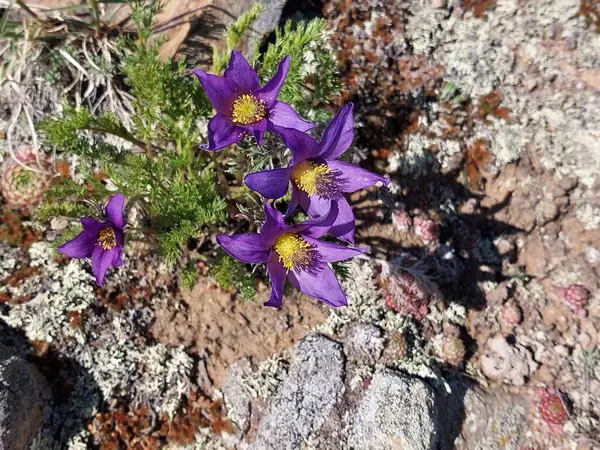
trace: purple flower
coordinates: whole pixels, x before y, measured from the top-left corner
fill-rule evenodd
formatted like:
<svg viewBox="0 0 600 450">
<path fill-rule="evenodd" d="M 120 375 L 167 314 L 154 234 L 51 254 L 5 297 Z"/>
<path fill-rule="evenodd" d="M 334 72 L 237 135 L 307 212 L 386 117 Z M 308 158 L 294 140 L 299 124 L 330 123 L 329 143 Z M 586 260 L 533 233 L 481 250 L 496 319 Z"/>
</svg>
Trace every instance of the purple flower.
<svg viewBox="0 0 600 450">
<path fill-rule="evenodd" d="M 102 286 L 106 271 L 110 265 L 117 267 L 123 264 L 121 258 L 124 240 L 123 234 L 124 220 L 123 216 L 124 196 L 119 193 L 111 197 L 107 204 L 105 210 L 108 221 L 100 221 L 87 217 L 80 218 L 84 229 L 78 236 L 57 248 L 60 253 L 73 258 L 91 258 L 92 271 L 99 286 Z"/>
<path fill-rule="evenodd" d="M 291 164 L 287 167 L 248 174 L 243 181 L 246 185 L 266 198 L 276 199 L 286 195 L 290 181 L 292 185 L 292 195 L 287 214 L 293 213 L 299 203 L 312 219 L 317 219 L 327 215 L 333 204 L 337 204 L 339 213 L 330 233 L 347 242 L 354 242 L 354 214 L 344 195 L 374 185 L 378 182 L 389 184 L 387 179 L 351 164 L 337 160 L 350 146 L 354 138 L 353 125 L 353 104 L 346 104 L 335 116 L 325 130 L 322 138 L 319 143 L 305 133 L 291 129 L 280 129 L 279 133 L 285 144 L 291 149 L 293 157 Z"/>
<path fill-rule="evenodd" d="M 258 74 L 251 67 L 245 58 L 238 52 L 234 50 L 231 55 L 229 63 L 222 77 L 207 73 L 199 69 L 192 71 L 199 79 L 203 89 L 217 113 L 211 120 L 208 126 L 208 144 L 201 147 L 206 150 L 215 151 L 240 141 L 246 133 L 252 133 L 256 138 L 258 145 L 262 145 L 263 137 L 267 130 L 276 134 L 279 127 L 291 128 L 306 131 L 313 128 L 312 124 L 300 118 L 290 105 L 276 99 L 283 85 L 289 69 L 290 57 L 286 56 L 279 65 L 276 73 L 264 86 L 260 88 Z"/>
<path fill-rule="evenodd" d="M 345 260 L 366 251 L 369 247 L 351 248 L 317 240 L 327 232 L 337 217 L 337 208 L 333 207 L 330 214 L 321 221 L 311 221 L 292 226 L 285 225 L 283 215 L 267 203 L 264 208 L 266 220 L 260 232 L 235 235 L 217 235 L 217 242 L 231 256 L 245 263 L 266 263 L 272 286 L 270 298 L 264 305 L 278 308 L 282 306 L 284 284 L 287 278 L 296 289 L 331 306 L 336 307 L 347 305 L 347 300 L 334 273 L 327 263 Z"/>
</svg>

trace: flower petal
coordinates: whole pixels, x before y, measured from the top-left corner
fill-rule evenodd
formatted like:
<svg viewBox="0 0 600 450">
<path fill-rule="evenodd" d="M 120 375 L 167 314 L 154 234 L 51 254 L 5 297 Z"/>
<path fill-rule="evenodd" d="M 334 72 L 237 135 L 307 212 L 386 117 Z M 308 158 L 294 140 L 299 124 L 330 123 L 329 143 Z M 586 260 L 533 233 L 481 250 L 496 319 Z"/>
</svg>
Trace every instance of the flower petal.
<svg viewBox="0 0 600 450">
<path fill-rule="evenodd" d="M 194 69 L 193 72 L 198 78 L 204 91 L 215 110 L 219 113 L 231 116 L 233 102 L 239 93 L 239 88 L 235 83 L 223 77 L 217 76 L 212 74 L 208 74 L 200 69 Z M 161 85 L 155 88 L 160 89 Z"/>
<path fill-rule="evenodd" d="M 268 306 L 280 309 L 283 302 L 283 290 L 286 278 L 286 270 L 278 259 L 279 258 L 276 252 L 271 251 L 267 265 L 267 269 L 272 287 L 271 293 L 268 301 L 264 303 L 264 306 Z"/>
<path fill-rule="evenodd" d="M 263 119 L 256 123 L 246 127 L 254 136 L 257 142 L 257 146 L 262 146 L 264 134 L 266 133 L 268 124 L 267 120 Z"/>
<path fill-rule="evenodd" d="M 273 244 L 278 236 L 288 227 L 285 224 L 283 215 L 276 209 L 268 203 L 264 203 L 264 209 L 265 221 L 261 229 L 261 235 L 264 243 L 270 248 Z"/>
<path fill-rule="evenodd" d="M 118 254 L 120 250 L 118 247 L 113 248 L 109 250 L 104 250 L 101 246 L 97 245 L 93 250 L 91 263 L 92 269 L 93 274 L 96 279 L 98 286 L 102 286 L 105 275 L 107 270 L 110 266 L 114 260 L 116 254 Z"/>
<path fill-rule="evenodd" d="M 64 255 L 73 258 L 86 258 L 91 256 L 96 242 L 96 237 L 84 230 L 73 239 L 61 245 L 58 249 L 59 252 Z"/>
<path fill-rule="evenodd" d="M 83 227 L 84 232 L 91 236 L 95 239 L 97 239 L 100 231 L 104 228 L 111 225 L 107 222 L 103 222 L 92 218 L 86 217 L 81 217 L 80 221 Z"/>
<path fill-rule="evenodd" d="M 288 204 L 287 211 L 286 209 L 285 217 L 289 217 L 294 213 L 298 206 L 299 202 L 299 195 L 302 193 L 293 185 L 292 184 L 291 198 Z"/>
<path fill-rule="evenodd" d="M 346 199 L 343 197 L 333 202 L 336 202 L 339 210 L 336 221 L 329 231 L 333 235 L 345 242 L 354 243 L 355 221 L 354 214 Z"/>
<path fill-rule="evenodd" d="M 279 136 L 287 147 L 291 150 L 293 157 L 294 165 L 317 155 L 317 142 L 312 137 L 305 133 L 291 128 L 286 128 L 274 126 L 269 122 L 269 130 L 270 132 Z"/>
<path fill-rule="evenodd" d="M 307 131 L 315 127 L 313 124 L 302 119 L 292 107 L 286 103 L 277 100 L 269 112 L 269 121 L 276 127 L 290 128 L 302 131 Z"/>
<path fill-rule="evenodd" d="M 331 209 L 332 199 L 320 197 L 316 195 L 311 196 L 303 195 L 299 196 L 300 203 L 302 207 L 309 216 L 313 219 L 317 219 L 328 215 Z"/>
<path fill-rule="evenodd" d="M 232 257 L 246 263 L 254 263 L 267 262 L 269 255 L 270 246 L 266 245 L 260 234 L 254 233 L 243 233 L 245 234 L 231 235 L 218 234 L 216 238 L 217 243 Z"/>
<path fill-rule="evenodd" d="M 346 297 L 332 269 L 325 264 L 321 264 L 311 269 L 298 271 L 293 270 L 288 273 L 288 277 L 294 287 L 309 296 L 319 300 L 333 307 L 346 306 L 347 302 Z"/>
<path fill-rule="evenodd" d="M 289 70 L 290 60 L 290 56 L 288 55 L 279 63 L 277 71 L 271 79 L 261 88 L 255 92 L 266 104 L 269 109 L 273 106 L 280 91 L 285 81 L 285 79 Z"/>
<path fill-rule="evenodd" d="M 243 55 L 235 50 L 233 50 L 227 67 L 224 72 L 224 77 L 229 80 L 232 81 L 243 90 L 247 92 L 251 92 L 259 88 L 259 78 L 257 73 L 250 65 Z"/>
<path fill-rule="evenodd" d="M 318 152 L 319 156 L 325 159 L 330 159 L 338 157 L 344 153 L 350 146 L 354 138 L 353 104 L 349 103 L 342 107 L 328 125 L 319 144 Z"/>
<path fill-rule="evenodd" d="M 115 253 L 114 258 L 112 264 L 115 267 L 119 267 L 123 265 L 123 262 L 121 258 L 122 254 L 122 249 L 119 249 L 119 251 Z"/>
<path fill-rule="evenodd" d="M 216 151 L 235 143 L 239 142 L 242 138 L 244 134 L 244 130 L 242 128 L 238 127 L 226 116 L 222 114 L 216 114 L 211 120 L 208 125 L 208 137 L 209 143 L 201 147 L 204 149 L 210 151 Z"/>
<path fill-rule="evenodd" d="M 370 247 L 345 247 L 333 243 L 322 241 L 308 237 L 305 237 L 306 241 L 312 244 L 318 251 L 320 255 L 320 260 L 324 262 L 336 262 L 346 260 L 352 258 L 369 250 Z"/>
<path fill-rule="evenodd" d="M 283 197 L 288 191 L 290 179 L 290 170 L 287 168 L 281 168 L 279 169 L 267 170 L 248 174 L 244 179 L 244 183 L 251 189 L 257 192 L 267 199 L 277 199 Z"/>
<path fill-rule="evenodd" d="M 326 165 L 336 173 L 336 181 L 340 183 L 340 187 L 344 193 L 351 193 L 374 185 L 379 182 L 383 183 L 385 185 L 389 184 L 389 180 L 384 177 L 356 166 L 352 164 L 337 160 L 328 160 Z"/>
<path fill-rule="evenodd" d="M 338 213 L 338 207 L 336 202 L 332 202 L 330 210 L 328 214 L 319 219 L 304 222 L 292 228 L 296 229 L 306 236 L 314 238 L 320 238 L 328 232 L 336 221 Z"/>
<path fill-rule="evenodd" d="M 106 213 L 111 222 L 119 229 L 123 229 L 124 223 L 124 197 L 122 193 L 118 193 L 113 195 L 106 205 L 105 210 Z"/>
</svg>

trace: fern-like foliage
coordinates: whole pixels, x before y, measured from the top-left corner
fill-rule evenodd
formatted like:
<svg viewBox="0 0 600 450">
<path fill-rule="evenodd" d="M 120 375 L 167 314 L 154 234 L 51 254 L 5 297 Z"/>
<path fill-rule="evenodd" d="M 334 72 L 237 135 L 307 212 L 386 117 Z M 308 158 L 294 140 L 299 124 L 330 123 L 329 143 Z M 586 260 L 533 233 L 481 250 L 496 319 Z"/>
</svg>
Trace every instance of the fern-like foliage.
<svg viewBox="0 0 600 450">
<path fill-rule="evenodd" d="M 224 256 L 215 264 L 211 271 L 212 276 L 223 289 L 232 290 L 238 290 L 244 300 L 251 300 L 255 298 L 256 293 L 253 280 L 245 265 L 238 261 L 228 256 Z"/>
</svg>

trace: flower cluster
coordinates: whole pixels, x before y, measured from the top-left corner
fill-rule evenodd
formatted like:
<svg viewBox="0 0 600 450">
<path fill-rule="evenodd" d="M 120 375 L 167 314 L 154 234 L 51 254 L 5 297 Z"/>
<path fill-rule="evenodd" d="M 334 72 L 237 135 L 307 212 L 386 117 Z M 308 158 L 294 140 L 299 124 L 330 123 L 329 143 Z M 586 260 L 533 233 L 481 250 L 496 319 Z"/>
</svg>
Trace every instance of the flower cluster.
<svg viewBox="0 0 600 450">
<path fill-rule="evenodd" d="M 278 308 L 282 306 L 284 284 L 287 278 L 296 289 L 331 306 L 346 306 L 346 298 L 329 263 L 345 260 L 366 251 L 367 248 L 346 247 L 318 239 L 328 233 L 347 243 L 354 243 L 355 217 L 345 195 L 378 183 L 387 184 L 387 179 L 348 163 L 338 160 L 352 143 L 354 137 L 353 124 L 353 104 L 346 104 L 333 118 L 318 141 L 305 132 L 315 128 L 313 124 L 301 118 L 291 106 L 277 99 L 289 71 L 290 57 L 285 57 L 280 63 L 274 76 L 261 88 L 258 74 L 240 53 L 233 51 L 223 76 L 209 74 L 199 69 L 193 70 L 216 113 L 208 125 L 208 144 L 201 147 L 208 151 L 217 151 L 239 142 L 245 135 L 252 135 L 260 147 L 266 132 L 277 135 L 291 151 L 291 162 L 285 167 L 247 174 L 243 183 L 267 199 L 278 199 L 286 195 L 291 186 L 291 198 L 285 216 L 268 203 L 264 205 L 265 221 L 259 233 L 248 233 L 230 236 L 221 234 L 217 236 L 217 243 L 231 256 L 245 263 L 265 263 L 272 285 L 271 295 L 265 305 Z M 81 218 L 84 230 L 75 239 L 58 248 L 61 253 L 76 258 L 91 258 L 93 272 L 100 286 L 109 265 L 120 266 L 123 247 L 123 196 L 117 193 L 106 206 L 107 221 L 100 221 L 89 218 Z M 291 226 L 285 224 L 285 219 L 290 217 L 299 206 L 308 214 L 311 220 Z"/>
</svg>

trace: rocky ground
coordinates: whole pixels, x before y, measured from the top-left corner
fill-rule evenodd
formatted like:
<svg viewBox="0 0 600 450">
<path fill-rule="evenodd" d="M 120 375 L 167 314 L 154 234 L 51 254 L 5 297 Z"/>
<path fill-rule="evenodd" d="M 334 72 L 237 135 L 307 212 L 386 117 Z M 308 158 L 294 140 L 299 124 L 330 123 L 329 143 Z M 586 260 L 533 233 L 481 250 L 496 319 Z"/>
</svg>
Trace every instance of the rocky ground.
<svg viewBox="0 0 600 450">
<path fill-rule="evenodd" d="M 390 191 L 353 196 L 359 243 L 371 245 L 370 258 L 353 261 L 343 282 L 351 305 L 334 311 L 306 298 L 290 297 L 280 312 L 260 306 L 268 291 L 261 285 L 256 302 L 243 302 L 235 292 L 223 292 L 206 276 L 190 292 L 175 289 L 173 274 L 142 247 L 130 249 L 126 263 L 98 290 L 84 262 L 58 260 L 50 244 L 64 224 L 43 227 L 4 215 L 0 267 L 0 315 L 7 324 L 0 340 L 0 372 L 7 389 L 0 391 L 0 434 L 5 449 L 25 448 L 23 442 L 43 448 L 87 449 L 90 441 L 102 448 L 159 448 L 344 449 L 440 449 L 499 450 L 600 449 L 600 167 L 600 5 L 595 1 L 443 0 L 382 1 L 376 0 L 329 0 L 320 7 L 332 30 L 331 45 L 342 67 L 343 102 L 354 101 L 357 114 L 356 158 L 372 169 L 387 173 L 392 181 Z M 303 9 L 290 5 L 283 13 L 301 18 Z"/>
</svg>

